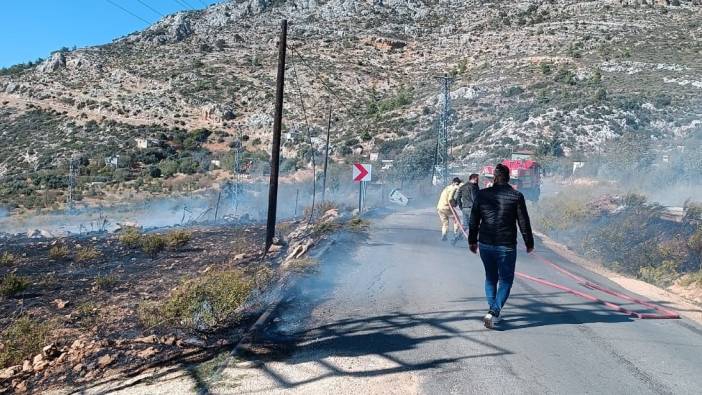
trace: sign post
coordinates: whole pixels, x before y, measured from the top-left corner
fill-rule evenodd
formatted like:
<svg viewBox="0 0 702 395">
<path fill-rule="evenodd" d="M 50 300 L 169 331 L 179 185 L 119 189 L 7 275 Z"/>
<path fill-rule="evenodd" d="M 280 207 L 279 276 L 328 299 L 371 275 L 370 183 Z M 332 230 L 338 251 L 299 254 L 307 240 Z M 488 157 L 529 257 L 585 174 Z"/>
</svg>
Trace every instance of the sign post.
<svg viewBox="0 0 702 395">
<path fill-rule="evenodd" d="M 369 164 L 365 164 L 355 163 L 353 166 L 353 181 L 359 183 L 359 216 L 361 216 L 363 210 L 364 196 L 364 189 L 365 183 L 372 180 L 372 166 Z"/>
</svg>

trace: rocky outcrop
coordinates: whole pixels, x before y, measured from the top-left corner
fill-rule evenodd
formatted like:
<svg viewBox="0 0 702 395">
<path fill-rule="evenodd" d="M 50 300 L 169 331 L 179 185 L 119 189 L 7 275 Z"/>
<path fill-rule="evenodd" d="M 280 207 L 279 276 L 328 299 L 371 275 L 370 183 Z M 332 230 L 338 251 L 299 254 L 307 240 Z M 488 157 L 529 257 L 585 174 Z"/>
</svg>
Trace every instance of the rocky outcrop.
<svg viewBox="0 0 702 395">
<path fill-rule="evenodd" d="M 63 52 L 56 52 L 48 59 L 43 62 L 36 68 L 39 73 L 50 73 L 66 67 L 66 58 Z"/>
</svg>

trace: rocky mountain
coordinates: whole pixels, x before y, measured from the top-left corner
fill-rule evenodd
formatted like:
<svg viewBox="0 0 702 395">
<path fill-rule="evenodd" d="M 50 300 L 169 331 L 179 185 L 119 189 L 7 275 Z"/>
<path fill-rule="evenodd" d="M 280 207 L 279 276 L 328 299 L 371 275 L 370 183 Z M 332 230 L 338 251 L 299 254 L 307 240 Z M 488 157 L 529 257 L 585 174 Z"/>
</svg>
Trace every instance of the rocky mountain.
<svg viewBox="0 0 702 395">
<path fill-rule="evenodd" d="M 117 155 L 130 158 L 130 167 L 158 167 L 166 173 L 184 172 L 178 167 L 165 172 L 164 162 L 184 159 L 174 153 L 186 148 L 191 131 L 206 129 L 187 155 L 201 171 L 211 159 L 230 155 L 231 147 L 243 144 L 249 153 L 264 156 L 271 134 L 279 26 L 284 17 L 290 22 L 284 125 L 288 134 L 283 155 L 292 161 L 288 167 L 305 167 L 311 153 L 306 125 L 310 125 L 313 147 L 321 149 L 329 105 L 333 108 L 333 148 L 336 159 L 377 151 L 390 158 L 406 155 L 421 146 L 430 147 L 441 99 L 437 76 L 452 75 L 451 151 L 457 160 L 471 161 L 498 157 L 515 148 L 531 148 L 546 154 L 584 155 L 601 149 L 627 133 L 646 139 L 682 138 L 702 130 L 702 64 L 702 10 L 699 0 L 533 0 L 529 1 L 339 0 L 248 0 L 222 2 L 206 9 L 169 15 L 150 27 L 99 47 L 57 52 L 40 64 L 18 66 L 0 71 L 0 172 L 8 175 L 60 168 L 72 154 L 81 153 L 96 167 L 85 174 L 112 175 L 105 160 Z M 140 158 L 134 138 L 150 139 L 164 151 L 150 159 Z"/>
</svg>

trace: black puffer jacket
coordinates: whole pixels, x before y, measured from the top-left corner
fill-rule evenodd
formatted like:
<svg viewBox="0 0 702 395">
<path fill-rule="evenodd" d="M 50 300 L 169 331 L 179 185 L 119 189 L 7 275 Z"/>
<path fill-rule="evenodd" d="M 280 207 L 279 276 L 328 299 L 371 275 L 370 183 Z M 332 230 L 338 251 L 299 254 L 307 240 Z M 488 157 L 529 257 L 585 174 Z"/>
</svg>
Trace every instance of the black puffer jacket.
<svg viewBox="0 0 702 395">
<path fill-rule="evenodd" d="M 517 222 L 527 248 L 534 248 L 534 240 L 524 197 L 521 193 L 515 190 L 508 184 L 498 184 L 479 191 L 472 208 L 470 220 L 469 239 L 470 244 L 479 242 L 491 245 L 510 246 L 517 246 Z"/>
</svg>

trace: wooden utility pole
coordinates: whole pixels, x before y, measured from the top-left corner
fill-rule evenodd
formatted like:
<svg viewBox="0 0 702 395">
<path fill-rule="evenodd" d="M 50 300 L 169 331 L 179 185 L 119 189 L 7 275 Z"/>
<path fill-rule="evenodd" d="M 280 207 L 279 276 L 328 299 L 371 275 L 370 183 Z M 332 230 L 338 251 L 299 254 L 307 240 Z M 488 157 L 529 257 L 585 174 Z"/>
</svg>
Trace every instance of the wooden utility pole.
<svg viewBox="0 0 702 395">
<path fill-rule="evenodd" d="M 267 253 L 272 244 L 275 232 L 277 205 L 278 183 L 282 120 L 284 93 L 284 84 L 287 41 L 287 20 L 282 20 L 280 37 L 278 45 L 278 65 L 275 112 L 273 131 L 272 149 L 271 156 L 271 170 L 269 188 L 269 197 L 267 223 L 267 230 L 264 254 Z"/>
<path fill-rule="evenodd" d="M 326 202 L 325 201 L 326 187 L 327 175 L 328 161 L 329 153 L 330 133 L 332 118 L 332 107 L 330 103 L 329 112 L 328 125 L 326 138 L 325 159 L 323 171 L 323 178 L 322 199 L 322 203 Z"/>
</svg>

